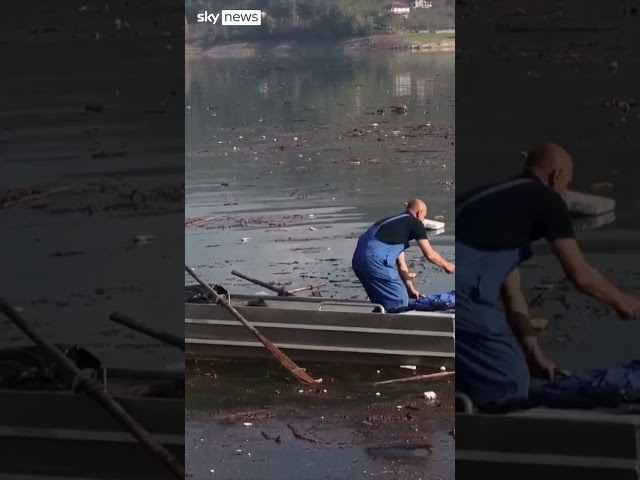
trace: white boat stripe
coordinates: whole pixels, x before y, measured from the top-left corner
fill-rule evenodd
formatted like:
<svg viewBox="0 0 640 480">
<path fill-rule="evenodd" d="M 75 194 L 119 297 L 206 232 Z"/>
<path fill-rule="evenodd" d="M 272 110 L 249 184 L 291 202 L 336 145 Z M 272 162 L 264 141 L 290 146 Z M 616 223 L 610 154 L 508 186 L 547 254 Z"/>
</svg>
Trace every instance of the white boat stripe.
<svg viewBox="0 0 640 480">
<path fill-rule="evenodd" d="M 314 325 L 305 325 L 277 323 L 251 322 L 254 327 L 305 330 L 330 331 L 342 332 L 367 333 L 394 335 L 426 336 L 431 337 L 449 337 L 453 335 L 453 332 L 442 332 L 418 330 L 404 330 L 376 328 L 346 327 Z M 230 320 L 208 320 L 192 319 L 186 318 L 185 323 L 200 325 L 242 326 L 238 321 Z"/>
<path fill-rule="evenodd" d="M 626 459 L 588 456 L 590 457 L 562 455 L 540 454 L 495 452 L 485 451 L 476 451 L 456 449 L 455 456 L 456 461 L 468 461 L 486 463 L 504 463 L 559 466 L 586 468 L 615 469 L 635 471 L 639 466 L 638 461 L 633 459 Z"/>
<path fill-rule="evenodd" d="M 406 356 L 425 357 L 430 356 L 444 358 L 454 358 L 455 354 L 451 352 L 419 351 L 413 351 L 359 348 L 335 347 L 331 346 L 329 351 L 326 347 L 320 347 L 304 345 L 275 343 L 278 348 L 285 349 L 291 349 L 315 351 L 342 352 L 364 354 L 368 353 L 401 356 Z M 191 344 L 216 345 L 221 346 L 254 347 L 264 349 L 263 343 L 257 342 L 227 341 L 187 338 L 184 343 Z"/>
<path fill-rule="evenodd" d="M 128 432 L 110 431 L 46 428 L 4 427 L 0 427 L 0 438 L 5 437 L 13 437 L 52 440 L 66 440 L 89 441 L 107 442 L 138 443 L 134 436 Z M 184 435 L 158 434 L 152 434 L 153 438 L 162 444 L 167 445 L 180 445 L 184 444 Z"/>
</svg>

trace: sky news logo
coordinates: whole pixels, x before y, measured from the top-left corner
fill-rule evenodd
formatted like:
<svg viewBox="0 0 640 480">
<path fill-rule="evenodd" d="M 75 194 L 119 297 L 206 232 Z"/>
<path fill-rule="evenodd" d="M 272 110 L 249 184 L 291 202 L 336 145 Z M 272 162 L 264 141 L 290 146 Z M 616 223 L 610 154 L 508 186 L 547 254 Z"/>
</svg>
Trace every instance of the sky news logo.
<svg viewBox="0 0 640 480">
<path fill-rule="evenodd" d="M 211 23 L 215 25 L 219 23 L 222 25 L 245 26 L 257 26 L 261 25 L 263 14 L 261 10 L 222 10 L 222 12 L 217 14 L 208 12 L 197 13 L 197 23 Z"/>
</svg>

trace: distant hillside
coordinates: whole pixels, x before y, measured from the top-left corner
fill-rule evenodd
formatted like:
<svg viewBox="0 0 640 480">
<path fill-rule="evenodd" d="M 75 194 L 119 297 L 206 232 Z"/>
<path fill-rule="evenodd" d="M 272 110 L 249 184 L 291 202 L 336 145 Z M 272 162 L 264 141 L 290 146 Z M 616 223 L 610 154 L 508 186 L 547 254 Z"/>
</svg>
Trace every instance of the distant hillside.
<svg viewBox="0 0 640 480">
<path fill-rule="evenodd" d="M 208 46 L 223 43 L 246 41 L 308 39 L 342 39 L 386 31 L 396 32 L 450 29 L 455 28 L 455 0 L 431 0 L 432 7 L 427 9 L 412 9 L 407 18 L 400 15 L 389 14 L 386 10 L 392 2 L 385 0 L 186 0 L 187 41 Z M 236 27 L 196 23 L 196 14 L 206 11 L 218 13 L 223 9 L 257 9 L 267 13 L 260 27 Z"/>
</svg>

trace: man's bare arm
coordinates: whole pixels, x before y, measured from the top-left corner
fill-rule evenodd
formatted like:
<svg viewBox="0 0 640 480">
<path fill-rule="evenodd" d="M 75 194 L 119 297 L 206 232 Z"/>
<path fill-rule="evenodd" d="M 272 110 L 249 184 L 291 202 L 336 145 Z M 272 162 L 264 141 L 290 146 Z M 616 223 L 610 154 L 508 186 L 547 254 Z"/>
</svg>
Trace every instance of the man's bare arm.
<svg viewBox="0 0 640 480">
<path fill-rule="evenodd" d="M 397 257 L 396 263 L 400 276 L 405 285 L 407 289 L 412 295 L 416 296 L 418 292 L 413 285 L 413 283 L 409 273 L 408 264 L 407 266 L 404 251 Z"/>
<path fill-rule="evenodd" d="M 561 264 L 564 271 L 569 280 L 573 283 L 575 287 L 584 293 L 610 306 L 615 308 L 623 294 L 592 266 L 588 262 L 584 257 L 576 240 L 574 239 L 559 239 L 552 242 L 551 246 L 555 255 Z"/>
<path fill-rule="evenodd" d="M 435 265 L 444 269 L 452 265 L 442 258 L 433 248 L 428 240 L 422 239 L 417 242 L 423 254 L 428 261 Z"/>
<path fill-rule="evenodd" d="M 521 289 L 520 274 L 518 269 L 514 269 L 506 278 L 501 289 L 501 295 L 507 321 L 518 341 L 525 347 L 530 347 L 533 342 L 537 345 L 537 337 L 531 327 L 529 311 L 524 294 Z"/>
<path fill-rule="evenodd" d="M 501 290 L 501 294 L 507 320 L 512 331 L 522 347 L 528 362 L 531 373 L 551 381 L 554 377 L 556 368 L 554 363 L 547 358 L 544 354 L 530 323 L 529 313 L 524 294 L 521 287 L 519 270 L 515 269 L 507 276 Z"/>
<path fill-rule="evenodd" d="M 403 282 L 410 282 L 411 280 L 409 273 L 408 264 L 407 266 L 404 251 L 397 257 L 396 263 L 398 270 Z"/>
</svg>

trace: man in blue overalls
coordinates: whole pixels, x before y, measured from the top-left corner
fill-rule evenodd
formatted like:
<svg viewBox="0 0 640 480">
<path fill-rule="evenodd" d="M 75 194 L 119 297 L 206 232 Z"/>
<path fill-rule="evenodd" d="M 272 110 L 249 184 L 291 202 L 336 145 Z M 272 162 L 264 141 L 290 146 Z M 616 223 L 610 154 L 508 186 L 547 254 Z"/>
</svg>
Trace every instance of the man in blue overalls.
<svg viewBox="0 0 640 480">
<path fill-rule="evenodd" d="M 408 203 L 405 213 L 378 221 L 360 237 L 352 261 L 352 268 L 363 286 L 371 302 L 382 305 L 386 311 L 393 313 L 406 310 L 409 303 L 409 295 L 417 299 L 420 295 L 413 285 L 408 270 L 404 256 L 404 250 L 409 247 L 409 241 L 415 240 L 428 261 L 440 267 L 447 273 L 454 273 L 455 266 L 443 259 L 431 246 L 427 238 L 427 233 L 423 222 L 426 216 L 427 208 L 425 203 L 417 198 Z"/>
<path fill-rule="evenodd" d="M 572 160 L 565 150 L 555 144 L 543 144 L 529 151 L 524 174 L 508 181 L 470 192 L 456 200 L 456 262 L 458 266 L 456 280 L 456 390 L 469 396 L 480 411 L 505 411 L 527 406 L 531 374 L 553 379 L 556 367 L 543 353 L 531 328 L 526 300 L 520 286 L 519 265 L 531 256 L 530 244 L 542 238 L 547 240 L 569 279 L 584 293 L 607 304 L 623 319 L 634 319 L 640 317 L 640 301 L 619 291 L 592 267 L 583 256 L 575 239 L 571 217 L 562 195 L 566 192 L 572 176 Z"/>
</svg>

